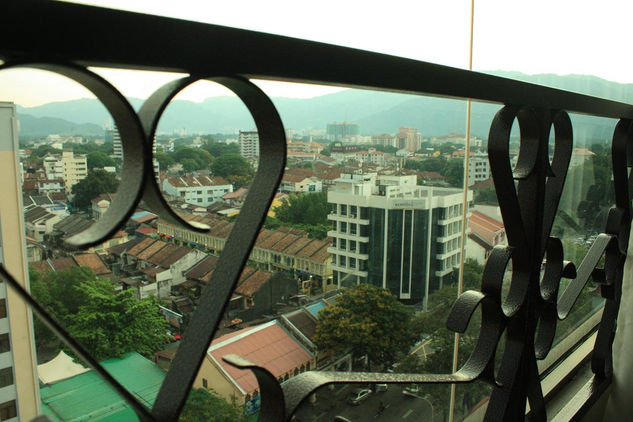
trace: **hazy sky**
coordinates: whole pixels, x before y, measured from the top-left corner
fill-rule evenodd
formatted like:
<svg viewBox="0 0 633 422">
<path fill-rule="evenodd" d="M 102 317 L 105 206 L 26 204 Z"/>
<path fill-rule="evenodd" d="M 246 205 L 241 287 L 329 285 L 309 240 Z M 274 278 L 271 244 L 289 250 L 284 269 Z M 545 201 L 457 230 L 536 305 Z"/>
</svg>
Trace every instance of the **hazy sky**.
<svg viewBox="0 0 633 422">
<path fill-rule="evenodd" d="M 285 35 L 387 53 L 462 68 L 467 68 L 470 18 L 470 0 L 393 0 L 385 2 L 326 0 L 315 2 L 280 0 L 219 1 L 207 0 L 100 0 L 79 2 Z M 475 5 L 474 55 L 473 66 L 475 70 L 513 70 L 527 73 L 590 74 L 618 82 L 633 82 L 633 58 L 622 46 L 627 39 L 633 5 L 632 1 L 555 1 L 533 0 L 528 1 L 478 0 Z M 35 71 L 0 71 L 0 99 L 13 101 L 24 106 L 91 96 L 88 92 L 62 78 Z M 127 96 L 144 98 L 163 83 L 177 76 L 173 74 L 145 73 L 116 70 L 98 70 Z M 269 82 L 257 82 L 270 96 L 309 97 L 335 91 L 331 88 Z M 206 82 L 184 92 L 179 98 L 199 101 L 211 95 L 228 95 L 226 91 Z"/>
</svg>

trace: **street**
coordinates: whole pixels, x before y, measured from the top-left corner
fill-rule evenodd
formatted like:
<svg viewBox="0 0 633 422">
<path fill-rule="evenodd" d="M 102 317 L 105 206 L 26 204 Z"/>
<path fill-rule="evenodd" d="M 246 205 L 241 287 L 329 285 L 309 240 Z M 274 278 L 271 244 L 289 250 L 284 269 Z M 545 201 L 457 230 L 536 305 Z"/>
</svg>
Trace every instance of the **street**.
<svg viewBox="0 0 633 422">
<path fill-rule="evenodd" d="M 402 394 L 403 385 L 392 384 L 387 391 L 374 393 L 365 400 L 356 406 L 347 403 L 347 399 L 351 391 L 358 387 L 358 385 L 345 384 L 330 390 L 326 387 L 317 390 L 317 401 L 313 403 L 306 402 L 300 406 L 296 413 L 293 422 L 310 422 L 314 421 L 325 422 L 333 421 L 336 416 L 342 416 L 353 422 L 364 421 L 399 421 L 432 422 L 432 406 L 425 398 L 406 396 Z M 385 407 L 383 414 L 378 414 L 381 401 Z"/>
</svg>

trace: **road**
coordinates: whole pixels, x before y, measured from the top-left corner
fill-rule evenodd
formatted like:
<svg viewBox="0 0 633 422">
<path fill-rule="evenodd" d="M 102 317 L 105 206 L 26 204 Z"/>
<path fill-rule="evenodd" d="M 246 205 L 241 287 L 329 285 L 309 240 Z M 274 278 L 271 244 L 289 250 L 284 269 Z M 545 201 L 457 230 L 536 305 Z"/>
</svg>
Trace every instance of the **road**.
<svg viewBox="0 0 633 422">
<path fill-rule="evenodd" d="M 351 405 L 346 402 L 351 391 L 359 386 L 355 385 L 346 385 L 338 386 L 332 391 L 326 387 L 317 391 L 317 401 L 313 403 L 304 403 L 295 414 L 294 422 L 330 422 L 338 415 L 346 418 L 353 422 L 364 421 L 386 422 L 391 421 L 414 422 L 432 422 L 432 406 L 425 398 L 406 396 L 402 394 L 403 386 L 392 384 L 387 391 L 374 393 L 367 399 L 357 406 Z M 386 407 L 383 413 L 378 416 L 378 411 L 381 400 Z"/>
</svg>

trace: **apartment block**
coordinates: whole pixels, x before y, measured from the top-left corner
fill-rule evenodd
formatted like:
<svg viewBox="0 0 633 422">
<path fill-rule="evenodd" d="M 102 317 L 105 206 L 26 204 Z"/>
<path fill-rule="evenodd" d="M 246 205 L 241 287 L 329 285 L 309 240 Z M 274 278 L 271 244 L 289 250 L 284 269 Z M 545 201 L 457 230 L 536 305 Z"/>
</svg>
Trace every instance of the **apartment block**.
<svg viewBox="0 0 633 422">
<path fill-rule="evenodd" d="M 441 287 L 447 276 L 459 265 L 460 255 L 462 204 L 462 191 L 457 189 L 417 186 L 417 176 L 379 176 L 375 173 L 365 174 L 342 174 L 328 193 L 328 202 L 333 206 L 328 218 L 332 224 L 332 230 L 327 233 L 333 240 L 333 245 L 329 249 L 332 259 L 330 264 L 333 274 L 333 283 L 341 287 L 362 283 L 369 283 L 388 289 L 401 300 L 410 303 L 426 302 L 430 292 Z M 472 198 L 472 191 L 467 194 Z"/>
<path fill-rule="evenodd" d="M 62 177 L 64 181 L 66 192 L 68 194 L 72 192 L 72 187 L 87 176 L 88 172 L 86 155 L 80 154 L 75 155 L 72 151 L 63 151 L 61 158 L 63 172 Z"/>
<path fill-rule="evenodd" d="M 239 154 L 245 158 L 254 158 L 259 157 L 259 139 L 258 132 L 254 131 L 245 131 L 247 132 L 240 131 L 238 139 Z"/>
<path fill-rule="evenodd" d="M 476 153 L 475 155 L 471 156 L 469 160 L 468 173 L 468 187 L 488 179 L 491 177 L 491 173 L 490 166 L 487 154 L 483 153 Z"/>
</svg>

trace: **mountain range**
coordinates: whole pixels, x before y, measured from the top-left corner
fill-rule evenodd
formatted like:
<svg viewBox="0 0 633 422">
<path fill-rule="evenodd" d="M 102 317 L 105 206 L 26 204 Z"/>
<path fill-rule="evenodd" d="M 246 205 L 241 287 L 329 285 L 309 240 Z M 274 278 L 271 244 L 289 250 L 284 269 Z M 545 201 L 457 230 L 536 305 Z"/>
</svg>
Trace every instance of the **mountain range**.
<svg viewBox="0 0 633 422">
<path fill-rule="evenodd" d="M 344 90 L 339 92 L 307 99 L 285 98 L 271 98 L 279 112 L 285 127 L 294 129 L 317 128 L 324 129 L 328 123 L 338 121 L 359 122 L 362 134 L 396 133 L 400 126 L 417 127 L 425 137 L 465 132 L 466 101 L 460 100 L 361 90 Z M 103 134 L 103 128 L 111 119 L 105 107 L 95 99 L 79 99 L 62 102 L 54 102 L 34 107 L 17 107 L 20 123 L 20 135 L 26 137 L 45 136 L 49 134 L 96 136 Z M 199 103 L 183 100 L 175 100 L 169 105 L 160 122 L 158 132 L 170 133 L 183 128 L 189 133 L 234 133 L 240 130 L 251 130 L 255 128 L 254 122 L 243 103 L 236 97 L 211 97 Z M 562 76 L 550 74 L 528 75 L 517 72 L 495 72 L 488 72 L 496 75 L 582 93 L 628 103 L 633 103 L 633 84 L 622 84 L 587 75 L 570 75 Z M 581 143 L 610 139 L 616 122 L 614 120 L 580 115 L 572 115 L 576 141 Z M 486 139 L 491 120 L 499 105 L 473 102 L 471 122 L 471 134 Z M 139 109 L 143 100 L 132 98 L 130 102 L 135 109 Z"/>
</svg>

